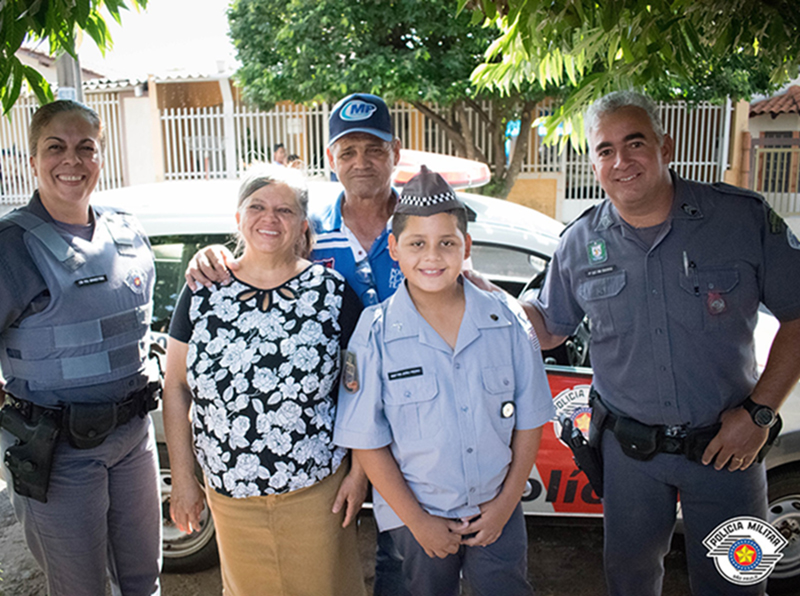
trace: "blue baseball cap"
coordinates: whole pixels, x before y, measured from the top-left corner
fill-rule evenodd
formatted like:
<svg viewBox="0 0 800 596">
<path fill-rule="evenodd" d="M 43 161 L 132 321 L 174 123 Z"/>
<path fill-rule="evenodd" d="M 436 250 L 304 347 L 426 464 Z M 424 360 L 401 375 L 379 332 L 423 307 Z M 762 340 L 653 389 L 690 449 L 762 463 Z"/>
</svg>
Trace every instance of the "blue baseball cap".
<svg viewBox="0 0 800 596">
<path fill-rule="evenodd" d="M 329 129 L 330 137 L 328 147 L 345 135 L 358 132 L 368 133 L 390 143 L 394 138 L 389 110 L 385 103 L 380 97 L 370 94 L 352 94 L 340 100 L 335 106 L 329 120 Z"/>
</svg>

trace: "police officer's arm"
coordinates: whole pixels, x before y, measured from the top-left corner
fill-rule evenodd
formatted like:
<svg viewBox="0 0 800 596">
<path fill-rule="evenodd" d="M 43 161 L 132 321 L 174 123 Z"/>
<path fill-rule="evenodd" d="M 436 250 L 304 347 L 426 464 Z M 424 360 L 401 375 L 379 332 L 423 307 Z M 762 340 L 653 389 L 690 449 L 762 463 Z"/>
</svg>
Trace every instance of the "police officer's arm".
<svg viewBox="0 0 800 596">
<path fill-rule="evenodd" d="M 797 347 L 800 343 L 800 319 L 782 322 L 772 344 L 769 357 L 765 368 L 751 395 L 752 402 L 768 406 L 777 412 L 800 377 L 800 361 L 797 357 Z M 723 413 L 721 417 L 722 427 L 717 435 L 708 446 L 703 456 L 703 464 L 709 464 L 715 455 L 714 467 L 719 470 L 729 463 L 728 470 L 747 469 L 753 462 L 758 452 L 767 439 L 768 429 L 758 427 L 753 421 L 749 413 L 740 406 Z"/>
<path fill-rule="evenodd" d="M 502 490 L 494 499 L 480 506 L 481 512 L 480 518 L 472 522 L 465 528 L 459 531 L 462 535 L 476 533 L 475 537 L 462 541 L 466 546 L 487 546 L 493 543 L 498 539 L 520 500 L 524 491 L 528 478 L 536 459 L 541 440 L 543 427 L 533 429 L 521 430 L 514 430 L 511 447 L 512 451 L 512 460 L 504 481 Z"/>
<path fill-rule="evenodd" d="M 189 287 L 194 291 L 201 285 L 209 287 L 215 283 L 227 284 L 231 281 L 230 271 L 236 271 L 239 267 L 239 263 L 227 247 L 220 245 L 211 245 L 200 250 L 194 255 L 187 266 L 185 278 Z"/>
<path fill-rule="evenodd" d="M 186 380 L 186 359 L 189 345 L 169 336 L 167 347 L 167 359 L 163 395 L 163 421 L 169 454 L 172 482 L 170 502 L 171 516 L 177 527 L 183 532 L 190 533 L 200 529 L 200 518 L 204 504 L 203 490 L 195 474 L 195 459 L 192 447 L 192 435 L 190 419 L 190 410 L 192 395 Z"/>
<path fill-rule="evenodd" d="M 429 557 L 444 558 L 450 554 L 456 554 L 461 544 L 461 537 L 458 531 L 464 528 L 466 524 L 453 520 L 449 520 L 431 515 L 422 508 L 406 482 L 388 446 L 378 449 L 353 449 L 354 456 L 361 464 L 374 487 L 383 497 L 392 509 L 408 528 Z"/>
<path fill-rule="evenodd" d="M 542 350 L 547 350 L 555 348 L 562 344 L 566 340 L 568 336 L 562 336 L 550 333 L 547 329 L 543 316 L 537 307 L 531 303 L 519 301 L 535 331 Z"/>
<path fill-rule="evenodd" d="M 519 302 L 533 326 L 539 340 L 542 350 L 552 349 L 560 345 L 566 340 L 568 336 L 560 336 L 550 333 L 547 329 L 540 311 L 533 304 L 520 300 Z M 474 270 L 465 270 L 463 272 L 466 278 L 478 287 L 486 291 L 507 293 L 503 289 L 489 281 L 485 276 Z"/>
</svg>

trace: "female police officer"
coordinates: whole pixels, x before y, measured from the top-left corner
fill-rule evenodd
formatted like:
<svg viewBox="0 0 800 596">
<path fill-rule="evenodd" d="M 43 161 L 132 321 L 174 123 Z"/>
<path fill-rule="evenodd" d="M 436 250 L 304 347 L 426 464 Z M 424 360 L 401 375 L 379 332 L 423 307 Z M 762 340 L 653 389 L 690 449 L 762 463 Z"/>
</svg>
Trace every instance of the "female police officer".
<svg viewBox="0 0 800 596">
<path fill-rule="evenodd" d="M 157 467 L 154 438 L 147 412 L 153 401 L 145 374 L 154 265 L 147 239 L 130 215 L 89 206 L 103 163 L 104 134 L 101 121 L 94 111 L 73 101 L 57 101 L 39 108 L 29 128 L 30 162 L 39 182 L 30 203 L 0 219 L 0 363 L 5 381 L 5 402 L 0 420 L 4 470 L 15 512 L 22 524 L 28 545 L 46 575 L 50 596 L 94 596 L 104 593 L 107 568 L 115 594 L 131 595 L 159 594 L 160 526 Z"/>
</svg>

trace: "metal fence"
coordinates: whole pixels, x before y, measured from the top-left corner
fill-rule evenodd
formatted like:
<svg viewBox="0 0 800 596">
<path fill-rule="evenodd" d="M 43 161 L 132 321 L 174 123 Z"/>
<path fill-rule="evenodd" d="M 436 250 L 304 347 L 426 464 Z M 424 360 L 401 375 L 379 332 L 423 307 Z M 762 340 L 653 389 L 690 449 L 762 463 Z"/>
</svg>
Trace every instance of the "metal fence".
<svg viewBox="0 0 800 596">
<path fill-rule="evenodd" d="M 308 174 L 313 177 L 327 177 L 329 171 L 325 153 L 328 139 L 328 119 L 332 106 L 326 103 L 307 106 L 283 103 L 266 112 L 238 102 L 233 105 L 233 133 L 235 140 L 235 155 L 229 158 L 226 154 L 224 115 L 222 107 L 165 109 L 161 113 L 162 132 L 164 141 L 165 178 L 170 179 L 210 179 L 227 177 L 228 159 L 235 159 L 237 173 L 241 173 L 250 164 L 256 161 L 270 161 L 275 144 L 283 143 L 288 155 L 295 154 L 304 162 Z M 455 155 L 457 150 L 441 125 L 409 104 L 399 102 L 390 107 L 395 134 L 406 148 Z M 534 133 L 522 166 L 522 172 L 559 171 L 561 166 L 557 147 L 541 147 L 541 137 Z M 466 111 L 476 146 L 482 151 L 489 163 L 493 163 L 495 150 L 489 125 L 474 109 L 468 107 Z M 432 109 L 445 118 L 451 118 L 448 109 L 433 105 Z M 545 102 L 537 108 L 537 115 L 546 114 L 550 104 Z M 481 108 L 491 117 L 492 105 L 485 101 Z"/>
<path fill-rule="evenodd" d="M 729 99 L 723 106 L 705 102 L 692 106 L 683 102 L 660 103 L 660 112 L 665 131 L 675 142 L 675 152 L 671 167 L 681 176 L 701 182 L 721 182 L 728 165 L 728 153 L 732 107 Z M 594 176 L 588 153 L 576 151 L 569 143 L 562 155 L 563 170 L 565 174 L 565 209 L 568 215 L 563 218 L 567 220 L 580 213 L 584 208 L 605 198 L 605 194 Z"/>
<path fill-rule="evenodd" d="M 0 204 L 7 205 L 27 203 L 36 186 L 35 177 L 30 164 L 28 146 L 28 128 L 32 117 L 39 105 L 34 96 L 21 96 L 7 117 L 0 117 Z M 99 113 L 106 130 L 106 147 L 104 157 L 104 164 L 98 184 L 98 190 L 116 188 L 125 185 L 120 116 L 120 101 L 117 93 L 89 93 L 84 98 L 87 105 Z"/>
<path fill-rule="evenodd" d="M 751 188 L 762 194 L 775 211 L 784 216 L 795 216 L 800 215 L 800 138 L 753 138 L 751 142 Z"/>
</svg>

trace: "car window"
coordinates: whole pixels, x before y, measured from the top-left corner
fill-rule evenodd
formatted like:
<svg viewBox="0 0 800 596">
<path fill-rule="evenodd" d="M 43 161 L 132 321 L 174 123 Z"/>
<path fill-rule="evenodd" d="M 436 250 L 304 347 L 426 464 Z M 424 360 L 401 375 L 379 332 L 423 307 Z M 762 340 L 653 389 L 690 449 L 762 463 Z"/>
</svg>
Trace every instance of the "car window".
<svg viewBox="0 0 800 596">
<path fill-rule="evenodd" d="M 156 269 L 156 282 L 154 292 L 154 303 L 151 324 L 151 330 L 164 333 L 168 331 L 169 323 L 178 296 L 185 283 L 184 275 L 188 262 L 197 251 L 206 246 L 213 244 L 227 244 L 232 238 L 228 235 L 220 234 L 155 236 L 150 238 L 155 259 Z"/>
<path fill-rule="evenodd" d="M 526 284 L 535 276 L 545 270 L 547 260 L 539 255 L 515 248 L 506 246 L 487 244 L 475 242 L 472 247 L 471 259 L 473 268 L 513 295 L 517 297 Z"/>
</svg>

